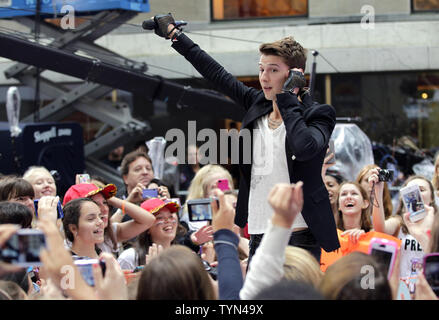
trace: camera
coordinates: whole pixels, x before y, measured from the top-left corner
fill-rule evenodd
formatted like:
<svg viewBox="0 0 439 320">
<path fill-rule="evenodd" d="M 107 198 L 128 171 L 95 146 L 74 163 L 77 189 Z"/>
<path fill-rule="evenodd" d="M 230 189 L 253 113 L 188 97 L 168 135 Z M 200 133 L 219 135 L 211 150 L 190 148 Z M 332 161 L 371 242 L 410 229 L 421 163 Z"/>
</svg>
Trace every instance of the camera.
<svg viewBox="0 0 439 320">
<path fill-rule="evenodd" d="M 143 189 L 142 191 L 142 195 L 143 199 L 156 198 L 159 196 L 158 191 L 158 189 Z"/>
<path fill-rule="evenodd" d="M 382 181 L 386 182 L 393 181 L 394 174 L 394 170 L 380 169 L 378 171 L 378 177 L 380 182 Z"/>
<path fill-rule="evenodd" d="M 42 231 L 34 229 L 20 229 L 7 241 L 4 247 L 0 251 L 0 260 L 7 263 L 15 264 L 22 267 L 37 266 L 41 266 L 40 257 L 40 250 L 46 247 L 45 237 Z"/>
<path fill-rule="evenodd" d="M 202 199 L 198 199 L 188 200 L 187 204 L 188 208 L 189 218 L 190 221 L 211 221 L 212 219 L 212 212 L 211 203 L 212 199 L 210 198 L 204 198 Z M 219 202 L 217 198 L 213 198 L 217 202 L 218 208 L 219 206 Z"/>
</svg>

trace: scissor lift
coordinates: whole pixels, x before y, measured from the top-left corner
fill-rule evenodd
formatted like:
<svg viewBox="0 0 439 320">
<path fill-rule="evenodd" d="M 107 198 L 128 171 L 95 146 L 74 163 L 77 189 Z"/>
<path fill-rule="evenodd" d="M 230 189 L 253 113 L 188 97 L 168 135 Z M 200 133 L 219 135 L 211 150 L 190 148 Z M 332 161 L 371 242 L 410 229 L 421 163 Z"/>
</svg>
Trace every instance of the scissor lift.
<svg viewBox="0 0 439 320">
<path fill-rule="evenodd" d="M 177 110 L 186 110 L 195 113 L 209 114 L 219 119 L 228 118 L 240 122 L 244 113 L 234 102 L 221 94 L 210 90 L 192 88 L 159 77 L 146 74 L 147 65 L 126 58 L 94 43 L 94 41 L 131 19 L 140 11 L 149 12 L 147 0 L 128 1 L 94 0 L 93 5 L 96 10 L 96 4 L 102 3 L 106 10 L 97 13 L 76 29 L 65 31 L 51 24 L 41 21 L 40 32 L 47 37 L 54 39 L 49 47 L 28 39 L 0 32 L 0 56 L 19 62 L 4 72 L 6 77 L 17 79 L 26 86 L 35 87 L 35 76 L 38 70 L 49 70 L 84 80 L 86 81 L 70 90 L 42 76 L 40 82 L 41 92 L 53 98 L 53 102 L 39 110 L 39 120 L 46 122 L 59 121 L 74 112 L 79 111 L 99 120 L 104 123 L 95 138 L 85 145 L 86 168 L 89 172 L 123 185 L 120 175 L 116 170 L 98 160 L 120 143 L 128 142 L 130 137 L 143 135 L 152 130 L 148 121 L 138 121 L 132 117 L 129 107 L 122 103 L 114 103 L 101 99 L 115 88 L 140 94 L 150 100 L 167 101 L 168 106 L 175 106 Z M 34 26 L 34 17 L 24 16 L 22 11 L 10 10 L 21 14 L 10 17 L 18 22 L 31 28 Z M 53 7 L 42 7 L 42 15 L 53 15 Z M 31 122 L 35 118 L 32 114 L 21 120 Z M 85 3 L 86 6 L 88 1 L 74 0 L 75 6 Z M 5 16 L 2 8 L 0 8 L 0 18 Z M 119 4 L 109 8 L 110 3 Z M 87 55 L 78 55 L 79 50 Z M 69 1 L 56 1 L 55 2 L 69 3 Z M 30 0 L 17 0 L 18 3 Z"/>
<path fill-rule="evenodd" d="M 5 71 L 5 77 L 19 80 L 21 84 L 30 87 L 36 88 L 36 73 L 40 72 L 40 91 L 54 100 L 38 111 L 38 119 L 42 122 L 58 122 L 77 110 L 104 123 L 92 141 L 85 145 L 86 169 L 103 177 L 110 181 L 118 181 L 122 183 L 119 172 L 99 161 L 99 157 L 106 154 L 119 143 L 127 140 L 127 137 L 144 134 L 152 129 L 147 121 L 138 121 L 132 117 L 129 106 L 124 103 L 116 103 L 103 99 L 113 88 L 88 80 L 71 89 L 56 83 L 41 74 L 45 70 L 25 63 L 17 63 Z M 93 57 L 98 65 L 102 61 L 122 65 L 129 70 L 144 73 L 147 69 L 147 65 L 129 59 L 96 44 L 96 40 L 117 28 L 137 15 L 139 11 L 148 12 L 149 6 L 147 1 L 94 1 L 93 5 L 87 4 L 87 1 L 80 1 L 76 0 L 73 5 L 77 15 L 93 13 L 84 22 L 74 29 L 65 30 L 53 24 L 40 20 L 39 30 L 42 36 L 53 39 L 49 46 L 70 53 L 81 52 Z M 25 4 L 20 1 L 14 1 L 11 8 L 0 8 L 0 17 L 8 17 L 32 30 L 35 25 L 35 18 L 31 7 L 25 8 Z M 51 5 L 47 9 L 43 4 L 40 11 L 41 17 L 47 17 L 47 13 L 54 9 Z M 21 120 L 21 122 L 33 122 L 36 114 L 31 114 Z M 68 1 L 56 1 L 58 13 L 63 5 L 69 4 Z M 108 10 L 101 11 L 104 7 Z M 125 10 L 131 8 L 136 10 Z"/>
</svg>

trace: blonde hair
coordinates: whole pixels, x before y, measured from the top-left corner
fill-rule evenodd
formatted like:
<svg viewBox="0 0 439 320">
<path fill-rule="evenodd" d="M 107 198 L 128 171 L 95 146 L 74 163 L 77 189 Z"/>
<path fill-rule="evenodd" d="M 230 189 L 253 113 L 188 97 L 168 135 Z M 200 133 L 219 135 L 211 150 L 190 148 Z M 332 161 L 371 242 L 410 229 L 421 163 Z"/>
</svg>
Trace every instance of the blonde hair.
<svg viewBox="0 0 439 320">
<path fill-rule="evenodd" d="M 213 164 L 209 164 L 202 167 L 196 174 L 192 180 L 189 187 L 188 191 L 188 195 L 185 201 L 195 199 L 204 198 L 207 192 L 208 183 L 211 176 L 218 173 L 224 174 L 229 182 L 229 186 L 231 190 L 234 190 L 233 180 L 231 174 L 225 168 L 220 165 Z M 187 205 L 186 203 L 183 208 L 183 212 L 186 213 L 188 212 Z"/>
<path fill-rule="evenodd" d="M 221 166 L 213 164 L 209 164 L 202 167 L 196 174 L 192 180 L 188 190 L 187 200 L 201 198 L 205 197 L 208 185 L 209 177 L 217 173 L 224 174 L 229 182 L 229 186 L 232 191 L 234 189 L 232 177 L 228 170 Z"/>
<path fill-rule="evenodd" d="M 319 287 L 323 274 L 317 261 L 309 252 L 301 248 L 293 246 L 287 246 L 285 253 L 285 260 L 283 268 L 284 272 L 284 277 L 289 280 L 301 281 L 311 285 L 315 288 Z"/>
<path fill-rule="evenodd" d="M 30 183 L 29 178 L 38 172 L 42 172 L 46 173 L 51 176 L 52 176 L 47 168 L 46 168 L 42 166 L 32 166 L 28 168 L 23 175 L 23 179 L 28 180 Z"/>
<path fill-rule="evenodd" d="M 431 181 L 434 188 L 434 191 L 437 191 L 439 188 L 439 174 L 437 173 L 439 165 L 439 152 L 438 152 L 435 157 L 434 168 L 434 173 Z"/>
</svg>

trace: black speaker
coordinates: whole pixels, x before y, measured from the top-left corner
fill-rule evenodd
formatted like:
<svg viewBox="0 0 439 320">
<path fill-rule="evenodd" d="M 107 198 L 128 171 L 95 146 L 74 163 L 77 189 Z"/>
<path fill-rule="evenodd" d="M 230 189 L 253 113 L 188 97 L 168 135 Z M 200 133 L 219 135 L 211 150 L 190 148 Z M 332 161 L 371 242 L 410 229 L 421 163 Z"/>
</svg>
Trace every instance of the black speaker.
<svg viewBox="0 0 439 320">
<path fill-rule="evenodd" d="M 3 174 L 17 174 L 22 175 L 29 166 L 45 166 L 49 171 L 56 170 L 57 174 L 54 175 L 57 187 L 58 195 L 63 196 L 69 187 L 75 183 L 75 178 L 76 174 L 84 172 L 85 166 L 83 136 L 82 127 L 77 123 L 23 123 L 19 125 L 22 131 L 18 137 L 12 138 L 9 129 L 9 124 L 6 122 L 0 122 L 0 172 Z"/>
</svg>

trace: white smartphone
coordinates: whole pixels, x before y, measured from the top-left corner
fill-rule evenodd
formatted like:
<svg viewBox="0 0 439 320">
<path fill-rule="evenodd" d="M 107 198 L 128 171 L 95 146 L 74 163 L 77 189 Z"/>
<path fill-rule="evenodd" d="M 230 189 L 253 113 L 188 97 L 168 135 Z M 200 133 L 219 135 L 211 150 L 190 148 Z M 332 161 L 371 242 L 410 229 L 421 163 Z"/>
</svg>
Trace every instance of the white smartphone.
<svg viewBox="0 0 439 320">
<path fill-rule="evenodd" d="M 379 264 L 383 266 L 385 271 L 387 275 L 387 279 L 390 279 L 393 271 L 397 253 L 398 251 L 398 245 L 393 241 L 381 238 L 372 238 L 369 245 L 369 254 L 374 257 Z"/>
<path fill-rule="evenodd" d="M 78 183 L 81 184 L 87 184 L 91 183 L 91 180 L 89 174 L 79 174 L 77 175 L 78 179 Z"/>
<path fill-rule="evenodd" d="M 408 186 L 400 189 L 400 194 L 406 209 L 406 211 L 410 213 L 409 217 L 412 222 L 415 222 L 425 217 L 427 213 L 421 194 L 420 189 L 418 185 L 414 184 L 415 185 Z"/>
<path fill-rule="evenodd" d="M 10 239 L 6 242 L 4 246 L 0 251 L 0 260 L 9 263 L 23 267 L 36 266 L 41 266 L 40 257 L 40 250 L 45 247 L 46 247 L 45 236 L 42 231 L 34 229 L 19 229 L 16 233 L 12 235 Z"/>
</svg>

